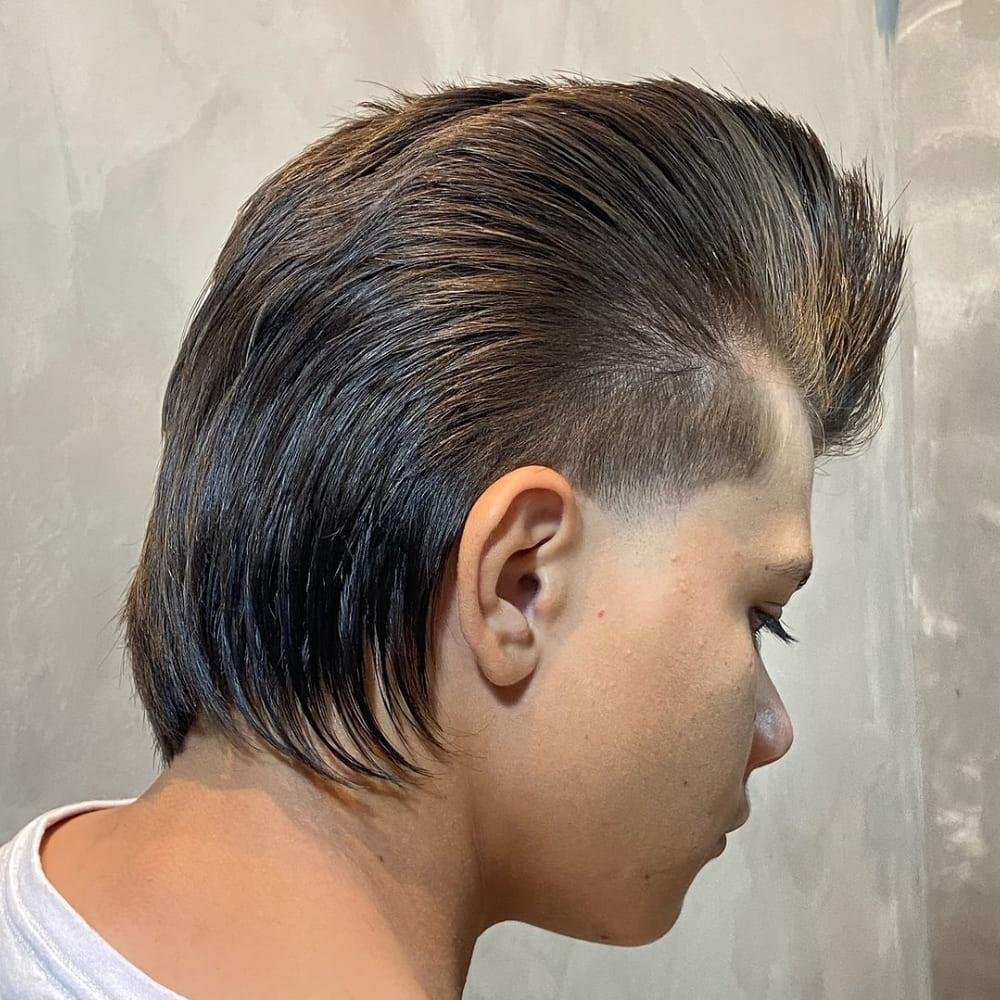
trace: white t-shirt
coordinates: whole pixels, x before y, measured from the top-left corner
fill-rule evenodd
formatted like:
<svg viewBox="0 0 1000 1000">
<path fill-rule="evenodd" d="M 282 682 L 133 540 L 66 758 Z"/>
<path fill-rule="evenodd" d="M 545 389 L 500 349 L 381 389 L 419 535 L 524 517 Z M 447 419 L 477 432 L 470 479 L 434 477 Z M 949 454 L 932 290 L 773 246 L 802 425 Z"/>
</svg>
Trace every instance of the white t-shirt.
<svg viewBox="0 0 1000 1000">
<path fill-rule="evenodd" d="M 92 810 L 125 804 L 133 799 L 88 801 L 58 808 L 37 817 L 0 849 L 0 1000 L 184 1000 L 180 995 L 157 983 L 134 966 L 100 937 L 54 888 L 42 870 L 39 851 L 45 829 L 67 817 Z"/>
</svg>

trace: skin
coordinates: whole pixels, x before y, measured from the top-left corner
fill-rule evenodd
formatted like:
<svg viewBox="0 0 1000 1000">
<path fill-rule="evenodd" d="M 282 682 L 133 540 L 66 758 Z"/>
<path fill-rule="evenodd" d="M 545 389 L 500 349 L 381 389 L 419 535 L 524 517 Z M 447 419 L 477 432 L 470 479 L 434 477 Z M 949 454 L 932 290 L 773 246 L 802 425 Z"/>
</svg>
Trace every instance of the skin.
<svg viewBox="0 0 1000 1000">
<path fill-rule="evenodd" d="M 765 386 L 781 419 L 773 463 L 753 482 L 717 484 L 685 502 L 628 525 L 578 493 L 555 470 L 520 467 L 491 485 L 470 512 L 444 591 L 433 669 L 439 716 L 454 744 L 447 758 L 409 744 L 409 752 L 436 776 L 407 791 L 343 791 L 263 753 L 244 754 L 197 728 L 181 753 L 136 803 L 73 817 L 49 833 L 42 848 L 42 865 L 51 882 L 110 944 L 157 981 L 188 997 L 460 998 L 476 939 L 489 925 L 512 918 L 582 939 L 634 946 L 658 940 L 675 924 L 692 879 L 721 850 L 720 838 L 749 817 L 746 785 L 751 772 L 784 756 L 792 741 L 791 723 L 753 644 L 754 608 L 778 617 L 806 570 L 777 571 L 779 564 L 811 562 L 810 515 L 814 460 L 808 425 L 794 391 L 778 380 Z"/>
</svg>

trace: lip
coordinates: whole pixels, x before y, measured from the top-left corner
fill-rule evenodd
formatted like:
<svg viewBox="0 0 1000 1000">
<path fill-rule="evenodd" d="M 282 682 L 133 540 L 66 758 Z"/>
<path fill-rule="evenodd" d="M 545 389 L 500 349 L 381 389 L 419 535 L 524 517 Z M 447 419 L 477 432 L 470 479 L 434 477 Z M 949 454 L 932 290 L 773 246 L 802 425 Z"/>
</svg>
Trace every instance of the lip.
<svg viewBox="0 0 1000 1000">
<path fill-rule="evenodd" d="M 750 813 L 749 804 L 746 804 L 746 808 L 744 810 L 742 815 L 738 821 L 733 827 L 726 831 L 726 833 L 730 833 L 740 828 L 748 821 Z"/>
</svg>

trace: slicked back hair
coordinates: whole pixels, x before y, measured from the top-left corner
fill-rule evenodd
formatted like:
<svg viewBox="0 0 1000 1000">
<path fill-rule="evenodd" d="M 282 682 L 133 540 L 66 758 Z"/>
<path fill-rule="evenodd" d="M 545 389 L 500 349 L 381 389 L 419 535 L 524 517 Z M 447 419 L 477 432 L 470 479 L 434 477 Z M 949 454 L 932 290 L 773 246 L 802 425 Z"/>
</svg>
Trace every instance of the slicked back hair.
<svg viewBox="0 0 1000 1000">
<path fill-rule="evenodd" d="M 192 321 L 167 387 L 162 414 L 163 454 L 147 536 L 121 616 L 134 677 L 164 763 L 172 761 L 196 719 L 243 748 L 261 739 L 291 762 L 353 787 L 361 776 L 399 785 L 424 770 L 398 751 L 375 717 L 376 696 L 394 725 L 443 748 L 427 671 L 442 572 L 476 499 L 497 478 L 521 465 L 549 465 L 583 493 L 623 514 L 760 470 L 776 446 L 772 418 L 749 359 L 766 358 L 795 382 L 812 425 L 816 455 L 844 453 L 865 443 L 879 423 L 884 349 L 896 320 L 907 242 L 882 215 L 880 190 L 862 167 L 836 169 L 809 127 L 782 112 L 673 79 L 611 83 L 563 77 L 444 87 L 372 102 L 270 177 L 243 206 Z"/>
</svg>

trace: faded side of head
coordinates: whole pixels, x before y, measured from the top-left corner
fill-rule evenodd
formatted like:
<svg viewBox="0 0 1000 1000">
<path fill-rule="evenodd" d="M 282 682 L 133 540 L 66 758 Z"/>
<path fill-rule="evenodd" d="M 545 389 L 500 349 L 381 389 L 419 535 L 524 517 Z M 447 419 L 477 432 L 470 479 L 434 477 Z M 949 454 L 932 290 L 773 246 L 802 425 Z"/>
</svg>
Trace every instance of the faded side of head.
<svg viewBox="0 0 1000 1000">
<path fill-rule="evenodd" d="M 770 109 L 673 80 L 609 83 L 563 78 L 444 88 L 372 104 L 269 178 L 242 209 L 185 339 L 163 402 L 163 459 L 144 548 L 122 614 L 135 680 L 165 762 L 177 754 L 196 716 L 241 745 L 246 733 L 334 781 L 427 773 L 401 756 L 375 719 L 373 698 L 382 698 L 394 725 L 441 746 L 425 664 L 439 578 L 474 501 L 493 480 L 520 465 L 550 465 L 581 491 L 622 513 L 760 468 L 773 447 L 773 426 L 753 373 L 762 358 L 794 381 L 812 421 L 816 453 L 844 452 L 864 442 L 878 424 L 883 354 L 896 317 L 906 242 L 882 217 L 879 192 L 862 169 L 838 170 L 806 125 Z"/>
</svg>

